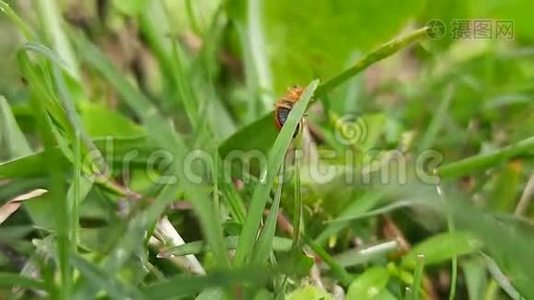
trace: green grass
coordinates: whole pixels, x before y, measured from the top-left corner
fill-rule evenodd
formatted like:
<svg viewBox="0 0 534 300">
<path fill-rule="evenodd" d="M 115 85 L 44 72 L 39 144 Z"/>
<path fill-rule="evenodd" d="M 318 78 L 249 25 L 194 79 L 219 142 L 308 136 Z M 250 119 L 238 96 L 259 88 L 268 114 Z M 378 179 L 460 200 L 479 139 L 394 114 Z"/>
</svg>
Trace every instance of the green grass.
<svg viewBox="0 0 534 300">
<path fill-rule="evenodd" d="M 332 2 L 309 1 L 298 6 L 278 0 L 264 4 L 260 1 L 95 1 L 82 8 L 79 1 L 36 1 L 21 6 L 1 1 L 0 37 L 11 42 L 0 48 L 0 162 L 0 214 L 7 219 L 0 224 L 0 299 L 332 299 L 341 292 L 349 299 L 507 299 L 533 298 L 531 251 L 533 238 L 531 196 L 534 149 L 533 60 L 529 50 L 534 34 L 523 12 L 534 9 L 530 3 L 455 5 L 451 8 L 416 0 L 393 4 L 384 1 Z M 428 38 L 428 19 L 448 20 L 452 12 L 454 18 L 514 20 L 515 39 L 464 40 Z M 287 87 L 297 84 L 305 88 L 280 131 L 274 126 L 272 109 Z M 37 188 L 49 191 L 24 202 L 14 213 L 4 204 Z"/>
</svg>

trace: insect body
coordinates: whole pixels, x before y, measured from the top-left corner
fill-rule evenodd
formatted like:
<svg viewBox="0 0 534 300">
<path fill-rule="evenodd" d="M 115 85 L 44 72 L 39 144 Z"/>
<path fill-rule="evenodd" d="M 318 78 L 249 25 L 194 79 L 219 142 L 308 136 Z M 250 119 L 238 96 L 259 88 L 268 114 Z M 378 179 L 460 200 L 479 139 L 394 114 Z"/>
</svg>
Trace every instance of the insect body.
<svg viewBox="0 0 534 300">
<path fill-rule="evenodd" d="M 275 104 L 274 118 L 276 126 L 280 129 L 285 123 L 290 112 L 293 107 L 298 101 L 304 90 L 303 88 L 296 86 L 288 90 L 288 92 Z M 298 134 L 302 121 L 300 121 L 298 125 L 294 134 L 294 138 Z"/>
</svg>

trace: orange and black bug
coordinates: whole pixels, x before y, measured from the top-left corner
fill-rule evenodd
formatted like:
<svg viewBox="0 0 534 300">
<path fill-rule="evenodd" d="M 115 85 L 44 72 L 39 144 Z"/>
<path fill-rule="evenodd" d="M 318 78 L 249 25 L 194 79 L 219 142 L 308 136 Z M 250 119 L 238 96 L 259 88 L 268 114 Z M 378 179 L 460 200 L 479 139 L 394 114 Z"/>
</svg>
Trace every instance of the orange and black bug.
<svg viewBox="0 0 534 300">
<path fill-rule="evenodd" d="M 275 123 L 279 130 L 284 125 L 290 112 L 293 107 L 298 101 L 304 90 L 303 88 L 297 86 L 293 86 L 295 87 L 290 88 L 286 94 L 279 100 L 275 103 L 274 117 Z M 294 135 L 294 138 L 298 133 L 302 124 L 302 121 L 300 121 L 296 128 Z"/>
</svg>

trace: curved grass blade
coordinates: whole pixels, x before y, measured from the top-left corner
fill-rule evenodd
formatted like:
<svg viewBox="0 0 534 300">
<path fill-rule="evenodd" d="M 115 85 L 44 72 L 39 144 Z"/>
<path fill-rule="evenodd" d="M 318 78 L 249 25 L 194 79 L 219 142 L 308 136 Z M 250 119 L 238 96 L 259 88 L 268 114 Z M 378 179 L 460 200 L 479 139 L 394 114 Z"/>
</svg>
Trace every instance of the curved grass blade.
<svg viewBox="0 0 534 300">
<path fill-rule="evenodd" d="M 266 169 L 263 170 L 259 182 L 254 191 L 252 198 L 252 202 L 245 221 L 240 237 L 234 262 L 236 266 L 244 265 L 247 255 L 252 253 L 260 222 L 276 175 L 284 159 L 285 155 L 297 126 L 303 115 L 320 81 L 316 80 L 308 85 L 299 101 L 291 111 L 288 118 L 276 140 L 271 150 L 269 155 Z"/>
<path fill-rule="evenodd" d="M 390 41 L 382 45 L 373 51 L 367 54 L 360 59 L 349 69 L 345 70 L 329 79 L 325 80 L 317 89 L 316 94 L 319 96 L 326 93 L 345 82 L 371 65 L 392 55 L 414 42 L 426 36 L 427 35 L 428 27 L 423 27 L 408 34 Z"/>
</svg>

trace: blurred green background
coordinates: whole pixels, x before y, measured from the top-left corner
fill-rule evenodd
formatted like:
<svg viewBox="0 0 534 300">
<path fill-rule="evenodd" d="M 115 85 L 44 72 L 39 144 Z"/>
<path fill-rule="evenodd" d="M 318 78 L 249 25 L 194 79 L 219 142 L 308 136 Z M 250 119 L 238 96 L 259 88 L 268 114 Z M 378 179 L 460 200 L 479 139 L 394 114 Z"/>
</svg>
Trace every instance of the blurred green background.
<svg viewBox="0 0 534 300">
<path fill-rule="evenodd" d="M 531 250 L 534 239 L 530 202 L 534 193 L 534 2 L 527 0 L 404 1 L 362 0 L 304 1 L 216 0 L 19 0 L 0 3 L 0 144 L 0 297 L 71 299 L 179 299 L 477 299 L 533 299 Z M 291 131 L 278 133 L 271 116 L 276 101 L 293 85 L 306 87 L 315 79 L 325 82 L 369 57 L 369 53 L 392 39 L 399 39 L 432 22 L 444 25 L 443 36 L 423 34 L 391 55 L 329 89 L 316 94 L 305 114 L 305 131 L 293 140 Z M 235 151 L 254 150 L 268 160 L 266 167 L 252 163 L 250 170 L 233 164 L 231 174 L 225 173 L 225 158 Z M 332 178 L 324 182 L 309 174 L 318 166 L 335 168 Z M 194 149 L 201 149 L 213 164 L 188 166 Z M 475 37 L 477 21 L 490 23 L 490 38 Z M 392 165 L 383 181 L 381 166 L 393 163 L 399 154 L 405 166 Z M 286 152 L 285 181 L 274 178 Z M 468 23 L 464 38 L 455 38 L 461 22 Z M 203 178 L 201 184 L 188 181 L 188 170 Z M 36 189 L 47 189 L 46 194 L 16 198 Z M 429 183 L 416 176 L 422 169 L 433 180 Z M 398 182 L 398 170 L 406 171 L 407 183 Z M 294 159 L 294 148 L 304 148 L 302 159 Z M 424 160 L 417 164 L 425 152 L 440 160 Z M 289 118 L 294 126 L 304 111 Z M 370 170 L 370 183 L 359 181 Z M 498 27 L 503 21 L 512 27 Z"/>
</svg>

